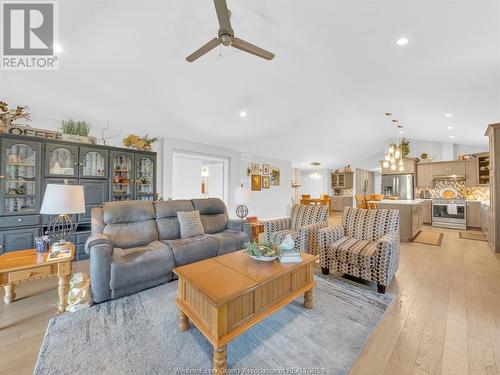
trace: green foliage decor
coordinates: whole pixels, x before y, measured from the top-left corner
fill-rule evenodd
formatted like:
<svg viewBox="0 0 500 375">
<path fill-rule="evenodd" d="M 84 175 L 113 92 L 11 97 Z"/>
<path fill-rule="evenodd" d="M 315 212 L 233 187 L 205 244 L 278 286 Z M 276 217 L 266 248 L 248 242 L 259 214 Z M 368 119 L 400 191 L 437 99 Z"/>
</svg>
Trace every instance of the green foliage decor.
<svg viewBox="0 0 500 375">
<path fill-rule="evenodd" d="M 279 256 L 282 252 L 280 247 L 275 245 L 270 245 L 266 243 L 261 243 L 254 242 L 246 244 L 246 251 L 249 255 L 259 257 L 261 256 L 266 257 L 270 257 Z"/>
<path fill-rule="evenodd" d="M 61 129 L 64 134 L 68 134 L 81 136 L 86 137 L 88 136 L 91 128 L 91 125 L 84 121 L 76 121 L 70 118 L 71 119 L 61 121 Z"/>
</svg>

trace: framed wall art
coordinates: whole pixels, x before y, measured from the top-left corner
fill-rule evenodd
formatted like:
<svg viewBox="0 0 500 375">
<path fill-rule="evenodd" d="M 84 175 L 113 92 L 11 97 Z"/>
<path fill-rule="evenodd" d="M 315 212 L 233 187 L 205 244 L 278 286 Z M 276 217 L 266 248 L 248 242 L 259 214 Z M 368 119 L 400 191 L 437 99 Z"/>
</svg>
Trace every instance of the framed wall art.
<svg viewBox="0 0 500 375">
<path fill-rule="evenodd" d="M 270 171 L 269 164 L 262 164 L 262 175 L 269 175 L 270 173 Z"/>
<path fill-rule="evenodd" d="M 270 182 L 272 186 L 279 186 L 280 184 L 280 169 L 276 167 L 271 167 L 270 176 Z"/>
<path fill-rule="evenodd" d="M 260 167 L 258 163 L 251 163 L 251 174 L 254 175 L 260 175 Z"/>
<path fill-rule="evenodd" d="M 262 176 L 262 188 L 265 189 L 269 189 L 270 187 L 270 177 L 268 176 Z"/>
<path fill-rule="evenodd" d="M 262 176 L 260 175 L 252 175 L 251 180 L 251 190 L 254 191 L 261 191 L 262 187 Z"/>
</svg>

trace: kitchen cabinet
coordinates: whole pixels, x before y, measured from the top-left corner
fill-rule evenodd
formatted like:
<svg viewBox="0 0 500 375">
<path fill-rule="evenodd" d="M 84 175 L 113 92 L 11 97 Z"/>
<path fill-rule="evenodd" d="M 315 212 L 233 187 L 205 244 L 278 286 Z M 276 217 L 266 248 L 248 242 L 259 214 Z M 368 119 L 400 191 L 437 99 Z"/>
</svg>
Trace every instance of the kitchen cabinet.
<svg viewBox="0 0 500 375">
<path fill-rule="evenodd" d="M 403 159 L 403 171 L 399 171 L 399 164 L 396 169 L 397 170 L 393 170 L 392 171 L 390 167 L 386 168 L 383 167 L 383 161 L 379 163 L 381 163 L 382 171 L 382 175 L 404 174 L 416 174 L 417 170 L 416 159 L 414 158 L 405 158 L 407 159 Z"/>
<path fill-rule="evenodd" d="M 332 189 L 352 189 L 353 187 L 353 172 L 334 172 L 336 173 L 331 173 L 331 185 Z"/>
<path fill-rule="evenodd" d="M 488 186 L 490 183 L 490 155 L 489 151 L 484 153 L 476 154 L 477 160 L 477 170 L 478 186 Z"/>
<path fill-rule="evenodd" d="M 330 207 L 331 211 L 342 211 L 347 207 L 352 207 L 353 205 L 352 199 L 354 199 L 350 196 L 335 196 L 331 198 L 331 203 Z"/>
<path fill-rule="evenodd" d="M 379 201 L 379 208 L 386 209 L 392 209 L 399 210 L 400 216 L 400 238 L 402 242 L 411 242 L 420 230 L 423 219 L 423 207 L 424 201 L 420 200 L 393 200 L 395 201 L 388 200 Z"/>
<path fill-rule="evenodd" d="M 426 163 L 428 164 L 418 164 L 417 167 L 417 186 L 420 187 L 429 187 L 433 185 L 433 169 L 432 164 Z"/>
<path fill-rule="evenodd" d="M 467 227 L 473 227 L 480 228 L 481 226 L 481 203 L 479 202 L 467 202 L 467 206 L 466 217 Z"/>
<path fill-rule="evenodd" d="M 440 162 L 432 163 L 432 172 L 433 176 L 446 175 L 458 175 L 465 176 L 465 161 L 450 161 L 448 162 Z"/>
<path fill-rule="evenodd" d="M 425 224 L 432 224 L 432 201 L 430 200 L 424 200 L 424 202 L 422 204 L 422 223 Z"/>
<path fill-rule="evenodd" d="M 472 159 L 465 162 L 465 169 L 466 185 L 469 187 L 473 187 L 478 186 L 478 163 L 477 159 Z"/>
</svg>

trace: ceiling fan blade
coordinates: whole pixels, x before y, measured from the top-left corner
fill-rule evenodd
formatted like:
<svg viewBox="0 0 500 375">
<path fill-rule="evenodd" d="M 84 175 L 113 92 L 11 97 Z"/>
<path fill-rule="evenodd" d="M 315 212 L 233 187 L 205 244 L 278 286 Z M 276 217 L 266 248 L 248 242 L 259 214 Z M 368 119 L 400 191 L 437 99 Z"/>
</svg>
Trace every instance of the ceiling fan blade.
<svg viewBox="0 0 500 375">
<path fill-rule="evenodd" d="M 230 14 L 227 5 L 226 0 L 214 0 L 214 4 L 215 6 L 218 19 L 221 32 L 222 31 L 224 31 L 229 34 L 232 35 L 234 34 L 231 24 L 230 19 Z"/>
<path fill-rule="evenodd" d="M 274 54 L 254 45 L 243 40 L 235 37 L 231 40 L 233 41 L 231 45 L 233 47 L 237 48 L 241 50 L 255 55 L 268 60 L 272 60 L 275 56 Z"/>
<path fill-rule="evenodd" d="M 221 44 L 221 42 L 218 38 L 214 38 L 196 51 L 187 57 L 186 58 L 187 62 L 192 62 L 207 53 Z"/>
</svg>

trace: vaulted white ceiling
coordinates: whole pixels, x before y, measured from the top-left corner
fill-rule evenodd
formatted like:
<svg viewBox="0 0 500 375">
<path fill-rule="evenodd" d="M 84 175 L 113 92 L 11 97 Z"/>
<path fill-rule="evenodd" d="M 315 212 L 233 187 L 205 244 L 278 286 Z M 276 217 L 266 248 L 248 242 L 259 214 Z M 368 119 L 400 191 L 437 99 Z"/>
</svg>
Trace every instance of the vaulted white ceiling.
<svg viewBox="0 0 500 375">
<path fill-rule="evenodd" d="M 380 151 L 383 140 L 399 134 L 383 114 L 389 110 L 404 125 L 405 136 L 416 139 L 450 141 L 465 144 L 485 144 L 484 131 L 488 123 L 500 121 L 500 6 L 498 0 L 410 0 L 227 0 L 236 35 L 275 53 L 276 57 L 271 63 L 235 49 L 220 47 L 190 65 L 183 59 L 217 34 L 217 20 L 212 0 L 64 1 L 60 2 L 60 42 L 64 47 L 59 72 L 0 72 L 0 97 L 13 104 L 28 104 L 35 113 L 56 118 L 71 115 L 114 127 L 192 140 L 290 160 L 299 166 L 318 161 L 333 166 L 356 161 Z M 397 46 L 395 40 L 406 36 L 410 42 L 405 46 Z M 238 116 L 241 110 L 248 112 L 245 118 Z M 453 117 L 445 118 L 444 113 L 452 113 Z"/>
</svg>

